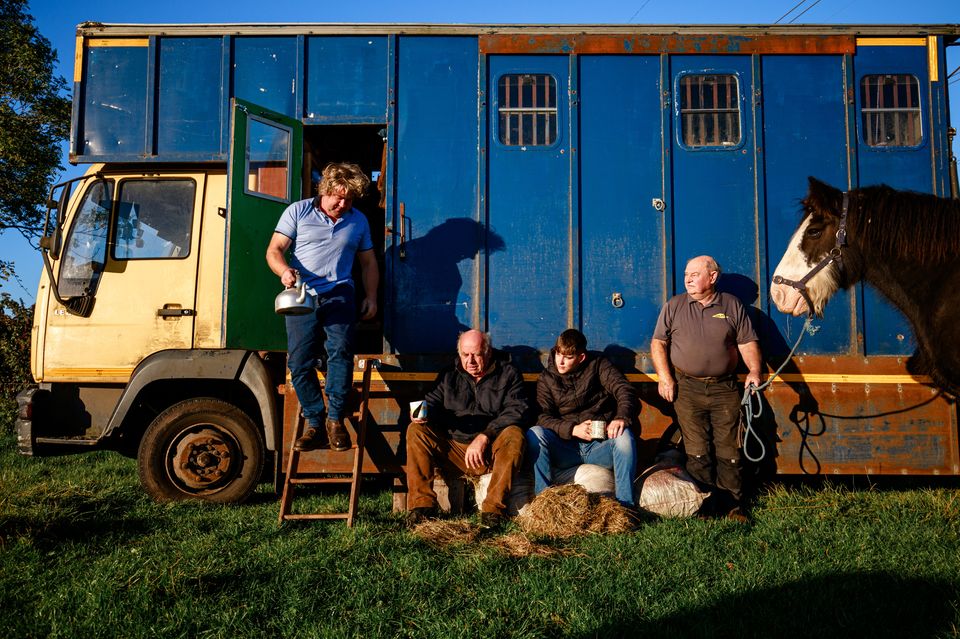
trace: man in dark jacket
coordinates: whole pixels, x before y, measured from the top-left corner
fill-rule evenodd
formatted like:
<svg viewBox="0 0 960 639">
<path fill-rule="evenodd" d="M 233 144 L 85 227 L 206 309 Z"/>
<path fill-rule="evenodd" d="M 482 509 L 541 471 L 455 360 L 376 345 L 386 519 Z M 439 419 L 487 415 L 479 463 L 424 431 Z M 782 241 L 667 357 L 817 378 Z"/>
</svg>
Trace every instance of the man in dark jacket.
<svg viewBox="0 0 960 639">
<path fill-rule="evenodd" d="M 635 502 L 633 483 L 636 470 L 636 447 L 630 428 L 635 422 L 638 409 L 637 393 L 620 371 L 602 355 L 587 352 L 585 335 L 575 329 L 568 329 L 561 334 L 551 352 L 547 370 L 540 375 L 537 386 L 537 399 L 542 411 L 537 424 L 526 432 L 528 463 L 533 466 L 536 495 L 553 483 L 553 471 L 586 463 L 612 468 L 614 474 L 617 500 L 627 507 L 634 508 Z M 602 432 L 592 433 L 591 421 L 604 421 Z"/>
<path fill-rule="evenodd" d="M 493 473 L 485 499 L 481 505 L 480 524 L 486 527 L 497 527 L 505 521 L 506 498 L 511 489 L 513 474 L 520 466 L 524 448 L 524 438 L 521 426 L 529 411 L 521 373 L 512 364 L 495 360 L 489 337 L 480 331 L 471 330 L 462 334 L 458 341 L 458 357 L 454 365 L 442 371 L 437 378 L 435 388 L 426 395 L 427 419 L 412 419 L 406 435 L 407 457 L 408 523 L 413 525 L 434 515 L 437 507 L 436 495 L 432 487 L 433 470 L 438 467 L 476 476 Z"/>
</svg>

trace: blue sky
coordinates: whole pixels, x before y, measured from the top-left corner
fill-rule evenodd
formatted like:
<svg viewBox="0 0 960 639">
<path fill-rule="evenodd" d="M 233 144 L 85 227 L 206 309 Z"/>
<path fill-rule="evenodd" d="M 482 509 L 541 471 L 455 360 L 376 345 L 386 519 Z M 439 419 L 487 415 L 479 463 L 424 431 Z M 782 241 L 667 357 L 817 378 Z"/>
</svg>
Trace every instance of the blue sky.
<svg viewBox="0 0 960 639">
<path fill-rule="evenodd" d="M 61 0 L 33 0 L 29 9 L 42 33 L 56 47 L 61 61 L 60 74 L 71 78 L 76 24 L 86 21 L 113 23 L 331 22 L 525 23 L 704 24 L 771 24 L 784 17 L 780 23 L 851 23 L 920 24 L 960 23 L 960 2 L 956 0 L 796 0 L 749 0 L 725 2 L 714 0 L 521 0 L 489 0 L 472 4 L 433 0 L 366 0 L 362 2 L 311 2 L 284 0 L 162 0 L 158 2 L 140 2 L 129 0 L 86 0 L 78 3 Z M 0 250 L 6 259 L 14 260 L 23 286 L 13 281 L 1 288 L 28 303 L 33 301 L 41 268 L 40 255 L 15 233 L 0 234 Z M 952 124 L 960 129 L 960 81 L 951 84 Z M 948 57 L 949 72 L 960 65 L 960 47 L 954 47 Z M 84 167 L 69 167 L 64 159 L 67 177 L 81 174 Z"/>
</svg>

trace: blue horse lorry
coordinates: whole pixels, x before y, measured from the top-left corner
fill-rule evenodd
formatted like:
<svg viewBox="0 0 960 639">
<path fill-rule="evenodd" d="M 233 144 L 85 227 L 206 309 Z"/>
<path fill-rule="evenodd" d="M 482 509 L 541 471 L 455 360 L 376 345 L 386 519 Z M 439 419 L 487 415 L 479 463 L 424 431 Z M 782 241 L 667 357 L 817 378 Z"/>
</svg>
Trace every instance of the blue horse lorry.
<svg viewBox="0 0 960 639">
<path fill-rule="evenodd" d="M 685 260 L 710 253 L 725 267 L 720 286 L 748 303 L 769 365 L 781 363 L 801 331 L 803 321 L 777 313 L 767 296 L 770 277 L 798 220 L 809 175 L 844 188 L 879 183 L 957 198 L 949 122 L 947 49 L 960 39 L 960 25 L 859 26 L 417 25 L 411 24 L 131 25 L 84 23 L 77 30 L 70 159 L 90 170 L 52 190 L 33 334 L 32 369 L 38 385 L 19 396 L 18 449 L 27 456 L 106 448 L 137 455 L 143 484 L 154 497 L 241 501 L 266 474 L 278 479 L 299 408 L 285 373 L 285 328 L 271 305 L 281 286 L 264 261 L 265 246 L 285 205 L 313 193 L 315 175 L 329 161 L 356 161 L 375 179 L 378 188 L 357 205 L 369 218 L 382 271 L 379 315 L 358 325 L 357 354 L 379 362 L 371 389 L 371 426 L 363 472 L 401 476 L 408 401 L 421 398 L 441 366 L 450 363 L 459 331 L 480 327 L 521 367 L 532 386 L 558 333 L 572 325 L 623 368 L 642 396 L 640 444 L 646 458 L 673 432 L 673 412 L 658 396 L 648 348 L 659 307 L 682 287 Z M 835 299 L 777 380 L 764 392 L 764 414 L 753 424 L 767 451 L 760 466 L 778 473 L 958 475 L 960 463 L 956 404 L 904 369 L 915 343 L 902 316 L 869 288 L 856 288 Z M 352 454 L 317 450 L 304 463 L 316 472 L 350 472 Z M 757 457 L 760 445 L 750 439 L 746 452 Z"/>
</svg>

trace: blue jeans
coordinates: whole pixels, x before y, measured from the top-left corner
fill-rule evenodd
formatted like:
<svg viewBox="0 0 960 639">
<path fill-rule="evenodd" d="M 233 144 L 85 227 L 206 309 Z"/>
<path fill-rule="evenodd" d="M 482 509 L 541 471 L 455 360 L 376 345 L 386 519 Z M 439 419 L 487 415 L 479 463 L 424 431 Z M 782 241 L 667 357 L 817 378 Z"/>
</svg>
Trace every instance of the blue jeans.
<svg viewBox="0 0 960 639">
<path fill-rule="evenodd" d="M 322 426 L 324 411 L 324 401 L 317 373 L 318 364 L 326 351 L 326 391 L 329 402 L 328 418 L 338 420 L 344 418 L 346 398 L 352 385 L 353 360 L 352 347 L 353 327 L 356 319 L 355 296 L 353 286 L 342 284 L 328 292 L 317 296 L 317 310 L 313 313 L 302 315 L 286 315 L 286 324 L 288 347 L 288 366 L 291 372 L 291 380 L 302 408 L 305 419 L 316 426 Z"/>
<path fill-rule="evenodd" d="M 589 442 L 577 439 L 564 440 L 552 430 L 539 426 L 533 426 L 526 431 L 527 449 L 526 453 L 528 462 L 533 468 L 535 484 L 535 494 L 539 494 L 553 483 L 553 470 L 569 468 L 584 463 L 593 464 L 612 469 L 615 481 L 615 497 L 623 505 L 632 507 L 636 505 L 633 483 L 636 471 L 637 458 L 634 439 L 628 428 L 618 438 Z"/>
</svg>

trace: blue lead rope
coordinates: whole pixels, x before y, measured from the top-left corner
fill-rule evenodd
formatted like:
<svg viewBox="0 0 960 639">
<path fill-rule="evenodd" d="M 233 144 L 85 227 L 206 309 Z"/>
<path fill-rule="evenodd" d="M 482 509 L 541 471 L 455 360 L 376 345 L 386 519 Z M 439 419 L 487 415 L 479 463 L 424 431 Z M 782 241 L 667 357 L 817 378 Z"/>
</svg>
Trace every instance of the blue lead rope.
<svg viewBox="0 0 960 639">
<path fill-rule="evenodd" d="M 774 380 L 791 360 L 806 333 L 812 335 L 817 332 L 818 328 L 812 326 L 813 314 L 808 314 L 807 318 L 793 347 L 778 369 L 760 386 L 756 386 L 752 383 L 746 388 L 741 402 L 746 422 L 742 447 L 744 456 L 748 460 L 755 463 L 759 462 L 765 457 L 766 451 L 765 444 L 753 426 L 753 420 L 761 415 L 763 408 L 761 394 Z M 751 437 L 759 444 L 760 454 L 756 457 L 750 456 L 746 445 Z M 753 395 L 756 395 L 756 406 L 754 407 Z"/>
</svg>

